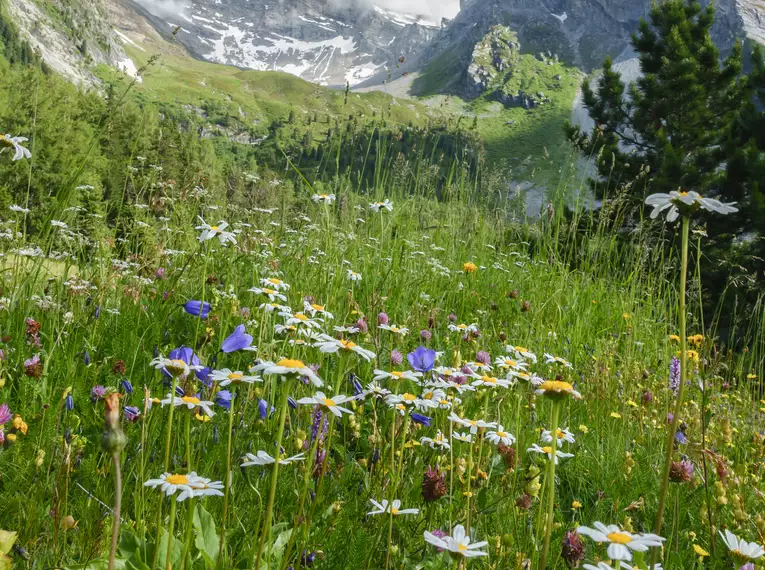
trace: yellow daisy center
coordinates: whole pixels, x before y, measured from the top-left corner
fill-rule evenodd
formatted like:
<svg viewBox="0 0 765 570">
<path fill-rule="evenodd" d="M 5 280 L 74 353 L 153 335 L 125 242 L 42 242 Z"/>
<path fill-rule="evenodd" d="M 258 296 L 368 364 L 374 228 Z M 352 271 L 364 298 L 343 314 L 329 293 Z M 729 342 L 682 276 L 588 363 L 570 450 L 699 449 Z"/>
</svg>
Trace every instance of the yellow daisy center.
<svg viewBox="0 0 765 570">
<path fill-rule="evenodd" d="M 406 393 L 402 395 L 402 399 L 407 402 L 413 402 L 416 400 L 416 396 L 412 394 L 408 393 Z"/>
<path fill-rule="evenodd" d="M 396 378 L 400 378 L 403 377 L 403 372 L 396 371 L 392 371 L 391 374 L 392 376 Z"/>
<path fill-rule="evenodd" d="M 341 340 L 340 342 L 345 349 L 350 350 L 351 350 L 358 345 L 357 344 L 351 341 L 349 341 Z"/>
<path fill-rule="evenodd" d="M 544 446 L 546 447 L 541 447 L 542 451 L 548 454 L 552 454 L 552 447 L 548 446 Z"/>
<path fill-rule="evenodd" d="M 498 436 L 502 438 L 507 437 L 507 432 L 502 431 L 498 431 L 496 432 L 497 436 Z"/>
<path fill-rule="evenodd" d="M 178 474 L 167 476 L 166 481 L 169 483 L 175 485 L 184 485 L 188 484 L 188 479 L 186 475 Z"/>
<path fill-rule="evenodd" d="M 395 508 L 396 507 L 391 507 L 391 512 L 393 515 L 397 515 L 399 513 L 399 509 Z"/>
<path fill-rule="evenodd" d="M 631 536 L 625 533 L 619 532 L 614 532 L 606 535 L 610 542 L 618 544 L 627 544 L 633 541 Z"/>
<path fill-rule="evenodd" d="M 314 310 L 318 311 L 322 311 L 324 310 L 324 306 L 316 304 L 311 304 L 311 306 Z"/>
<path fill-rule="evenodd" d="M 279 285 L 283 283 L 282 282 L 280 279 L 274 278 L 269 278 L 268 280 L 271 284 L 275 285 Z"/>
<path fill-rule="evenodd" d="M 512 359 L 506 359 L 505 361 L 505 365 L 510 367 L 514 367 L 517 365 L 517 361 L 516 361 Z"/>
<path fill-rule="evenodd" d="M 332 407 L 336 406 L 336 404 L 332 399 L 324 398 L 326 399 L 322 399 L 321 402 L 324 406 L 328 407 Z"/>
<path fill-rule="evenodd" d="M 202 401 L 200 399 L 193 396 L 185 396 L 181 398 L 182 401 L 188 404 L 198 404 Z"/>
<path fill-rule="evenodd" d="M 233 372 L 229 374 L 228 375 L 228 379 L 233 380 L 237 380 L 242 378 L 243 376 L 244 375 L 240 372 Z"/>
<path fill-rule="evenodd" d="M 458 546 L 458 550 L 461 552 L 468 550 L 468 547 L 465 545 L 460 543 Z"/>
<path fill-rule="evenodd" d="M 301 313 L 297 313 L 294 315 L 294 319 L 295 318 L 302 321 L 307 321 L 308 319 L 308 318 L 305 314 Z"/>
<path fill-rule="evenodd" d="M 183 360 L 177 359 L 173 359 L 172 361 L 171 359 L 169 366 L 173 368 L 181 369 L 185 369 L 186 365 L 186 364 Z"/>
<path fill-rule="evenodd" d="M 487 376 L 484 376 L 480 379 L 485 383 L 492 384 L 496 384 L 498 379 Z"/>
<path fill-rule="evenodd" d="M 210 230 L 216 232 L 216 233 L 220 231 L 219 227 L 217 226 L 211 226 Z"/>
<path fill-rule="evenodd" d="M 570 383 L 563 381 L 552 380 L 543 382 L 538 388 L 546 392 L 553 392 L 558 393 L 571 392 L 573 391 L 573 387 Z"/>
<path fill-rule="evenodd" d="M 524 347 L 519 346 L 515 346 L 517 347 L 514 347 L 516 351 L 521 353 L 528 352 L 528 349 Z"/>
<path fill-rule="evenodd" d="M 265 294 L 270 295 L 277 293 L 277 291 L 268 288 L 264 288 L 263 291 Z"/>
<path fill-rule="evenodd" d="M 305 364 L 301 361 L 296 359 L 283 359 L 277 362 L 277 366 L 288 368 L 294 368 L 296 369 L 305 368 Z"/>
</svg>

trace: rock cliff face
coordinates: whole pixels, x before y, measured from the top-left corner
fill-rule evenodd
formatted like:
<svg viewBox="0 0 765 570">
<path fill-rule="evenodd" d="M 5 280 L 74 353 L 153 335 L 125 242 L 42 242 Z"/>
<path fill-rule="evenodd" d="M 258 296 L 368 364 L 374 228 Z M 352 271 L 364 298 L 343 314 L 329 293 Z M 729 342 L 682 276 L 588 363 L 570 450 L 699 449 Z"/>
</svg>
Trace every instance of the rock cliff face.
<svg viewBox="0 0 765 570">
<path fill-rule="evenodd" d="M 441 22 L 431 22 L 421 16 L 390 11 L 376 6 L 360 7 L 356 4 L 343 8 L 331 2 L 314 0 L 190 0 L 172 10 L 176 0 L 141 0 L 159 31 L 169 32 L 180 25 L 176 38 L 197 56 L 210 61 L 259 70 L 277 70 L 291 73 L 309 81 L 330 86 L 356 85 L 373 76 L 384 74 L 409 58 L 416 57 L 429 45 L 441 28 Z"/>
<path fill-rule="evenodd" d="M 462 84 L 465 95 L 475 94 L 475 81 L 481 82 L 482 70 L 474 68 L 474 46 L 483 44 L 495 25 L 506 26 L 516 34 L 521 47 L 521 52 L 555 58 L 588 71 L 599 67 L 606 56 L 611 56 L 618 61 L 631 58 L 630 34 L 637 29 L 640 19 L 649 17 L 651 0 L 463 0 L 461 12 L 434 40 L 424 54 L 423 61 L 435 61 L 441 53 L 450 52 L 450 73 L 459 67 L 466 76 Z M 756 41 L 765 42 L 765 0 L 716 0 L 717 15 L 712 34 L 723 53 L 728 51 L 737 39 L 747 37 Z M 710 0 L 702 0 L 702 4 L 707 4 Z"/>
</svg>

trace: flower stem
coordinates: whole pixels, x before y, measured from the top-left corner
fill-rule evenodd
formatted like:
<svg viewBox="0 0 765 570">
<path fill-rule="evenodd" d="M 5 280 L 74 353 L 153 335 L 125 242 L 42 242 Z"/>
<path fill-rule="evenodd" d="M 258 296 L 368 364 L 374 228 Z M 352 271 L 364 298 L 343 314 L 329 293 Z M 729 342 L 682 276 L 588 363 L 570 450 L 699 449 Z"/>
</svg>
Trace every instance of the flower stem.
<svg viewBox="0 0 765 570">
<path fill-rule="evenodd" d="M 170 464 L 170 452 L 172 437 L 172 423 L 175 406 L 174 404 L 178 382 L 178 377 L 174 374 L 170 397 L 170 404 L 167 424 L 165 449 L 164 472 L 169 472 Z M 156 531 L 155 542 L 155 550 L 152 564 L 152 568 L 156 567 L 157 559 L 162 527 L 162 510 L 160 501 L 157 511 Z M 175 507 L 173 502 L 173 517 Z"/>
<path fill-rule="evenodd" d="M 225 478 L 226 476 L 223 510 L 220 539 L 219 544 L 219 551 L 215 569 L 219 569 L 223 556 L 223 552 L 225 544 L 225 531 L 227 519 L 229 495 L 231 484 L 231 459 L 232 435 L 234 408 L 234 403 L 236 398 L 233 398 L 229 409 L 229 417 L 227 439 L 227 446 L 226 465 Z"/>
<path fill-rule="evenodd" d="M 267 505 L 266 515 L 263 526 L 261 529 L 261 536 L 256 557 L 255 566 L 255 570 L 259 570 L 262 555 L 266 537 L 270 535 L 272 515 L 278 477 L 279 465 L 279 458 L 281 455 L 281 446 L 283 438 L 285 424 L 288 404 L 288 391 L 286 386 L 282 386 L 281 407 L 278 430 L 277 435 L 276 450 L 277 459 L 274 463 L 271 483 Z"/>
<path fill-rule="evenodd" d="M 688 258 L 689 226 L 689 219 L 686 215 L 682 217 L 682 237 L 679 312 L 680 340 L 681 360 L 680 377 L 680 383 L 674 409 L 674 414 L 667 438 L 665 460 L 660 491 L 655 530 L 655 534 L 661 534 L 667 493 L 669 486 L 669 473 L 672 460 L 674 439 L 679 421 L 687 375 L 687 341 L 686 318 L 686 293 Z M 654 548 L 651 558 L 650 570 L 656 565 L 660 548 Z"/>
<path fill-rule="evenodd" d="M 108 570 L 113 570 L 115 562 L 119 533 L 122 492 L 122 484 L 120 458 L 120 452 L 114 452 L 112 457 L 114 468 L 115 492 L 115 498 L 113 514 L 113 524 L 111 546 L 108 565 Z"/>
<path fill-rule="evenodd" d="M 174 530 L 175 519 L 176 511 L 176 502 L 175 497 L 171 497 L 171 506 L 169 523 L 168 534 L 167 548 L 165 560 L 165 570 L 171 570 L 170 557 L 172 549 L 172 545 Z M 158 544 L 157 549 L 158 551 Z"/>
<path fill-rule="evenodd" d="M 556 458 L 557 446 L 557 436 L 560 412 L 562 400 L 555 398 L 552 403 L 551 434 L 552 438 L 551 447 L 551 457 L 549 461 L 547 477 L 547 508 L 545 529 L 544 544 L 539 566 L 539 570 L 545 570 L 548 556 L 554 517 L 555 489 Z"/>
</svg>

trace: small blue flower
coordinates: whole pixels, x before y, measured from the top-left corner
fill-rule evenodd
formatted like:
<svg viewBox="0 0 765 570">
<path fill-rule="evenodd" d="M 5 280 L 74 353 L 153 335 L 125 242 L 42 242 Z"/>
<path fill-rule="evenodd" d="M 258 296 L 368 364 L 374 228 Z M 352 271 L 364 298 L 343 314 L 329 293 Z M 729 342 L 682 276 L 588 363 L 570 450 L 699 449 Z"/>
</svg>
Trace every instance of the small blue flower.
<svg viewBox="0 0 765 570">
<path fill-rule="evenodd" d="M 101 309 L 100 305 L 97 305 L 94 313 L 94 317 L 95 319 L 99 319 L 101 313 Z"/>
<path fill-rule="evenodd" d="M 68 411 L 72 411 L 74 407 L 74 403 L 73 398 L 71 393 L 72 392 L 68 393 L 65 399 L 65 404 L 66 408 Z"/>
<path fill-rule="evenodd" d="M 361 383 L 358 378 L 354 375 L 352 381 L 353 388 L 355 397 L 356 396 L 360 396 L 363 392 L 363 387 Z"/>
<path fill-rule="evenodd" d="M 89 353 L 86 349 L 83 354 L 83 361 L 85 365 L 85 366 L 89 366 L 91 363 L 91 358 Z"/>
<path fill-rule="evenodd" d="M 415 412 L 411 412 L 411 418 L 415 423 L 423 425 L 429 427 L 431 424 L 432 418 Z"/>
<path fill-rule="evenodd" d="M 419 346 L 416 350 L 407 355 L 407 359 L 414 370 L 421 372 L 428 372 L 434 368 L 436 355 L 436 351 L 423 346 Z"/>
<path fill-rule="evenodd" d="M 268 414 L 268 404 L 264 399 L 260 399 L 258 405 L 259 417 L 260 415 L 261 420 L 265 420 L 267 418 Z"/>
<path fill-rule="evenodd" d="M 178 386 L 177 385 L 175 389 L 176 397 L 183 397 L 185 396 L 185 392 L 182 387 Z"/>
<path fill-rule="evenodd" d="M 210 313 L 211 307 L 209 302 L 196 300 L 191 300 L 184 304 L 184 309 L 188 314 L 199 317 L 205 320 Z"/>
<path fill-rule="evenodd" d="M 678 430 L 675 435 L 675 440 L 680 444 L 684 445 L 688 443 L 688 441 L 686 435 L 683 431 Z"/>
<path fill-rule="evenodd" d="M 253 338 L 252 336 L 246 333 L 244 325 L 240 325 L 235 328 L 234 332 L 223 341 L 221 348 L 222 352 L 229 353 L 244 349 L 248 349 L 252 346 Z"/>
<path fill-rule="evenodd" d="M 128 394 L 132 394 L 133 392 L 133 387 L 131 383 L 127 378 L 123 378 L 121 382 L 121 385 L 124 391 Z"/>
<path fill-rule="evenodd" d="M 215 394 L 215 403 L 219 406 L 227 410 L 230 409 L 231 405 L 233 399 L 236 395 L 227 390 L 221 390 Z"/>
<path fill-rule="evenodd" d="M 133 422 L 137 420 L 140 415 L 140 411 L 137 407 L 133 406 L 124 406 L 124 416 L 127 421 Z"/>
<path fill-rule="evenodd" d="M 297 403 L 292 396 L 288 396 L 288 405 L 293 409 L 297 409 Z"/>
</svg>

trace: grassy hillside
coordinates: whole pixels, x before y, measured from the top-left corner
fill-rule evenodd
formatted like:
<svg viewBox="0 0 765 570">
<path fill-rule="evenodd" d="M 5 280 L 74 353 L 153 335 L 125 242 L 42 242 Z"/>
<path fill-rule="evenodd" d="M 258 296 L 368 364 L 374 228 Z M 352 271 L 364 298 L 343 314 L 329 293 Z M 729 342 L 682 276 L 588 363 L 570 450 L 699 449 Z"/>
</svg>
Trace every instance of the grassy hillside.
<svg viewBox="0 0 765 570">
<path fill-rule="evenodd" d="M 469 62 L 464 59 L 463 49 L 453 46 L 428 63 L 423 71 L 413 82 L 412 92 L 446 112 L 460 115 L 471 120 L 477 118 L 477 130 L 485 145 L 488 160 L 493 163 L 503 161 L 524 179 L 543 178 L 545 182 L 555 182 L 559 173 L 555 166 L 568 162 L 570 148 L 563 131 L 563 123 L 570 118 L 571 110 L 582 76 L 580 71 L 554 59 L 524 52 L 513 32 L 503 26 L 497 26 L 481 41 L 487 45 L 483 51 L 480 43 Z M 465 71 L 469 64 L 481 66 L 491 78 L 480 94 L 471 93 Z M 525 108 L 521 102 L 507 102 L 513 95 L 524 94 L 536 100 L 534 108 Z M 493 66 L 501 58 L 506 67 L 497 69 Z"/>
</svg>

